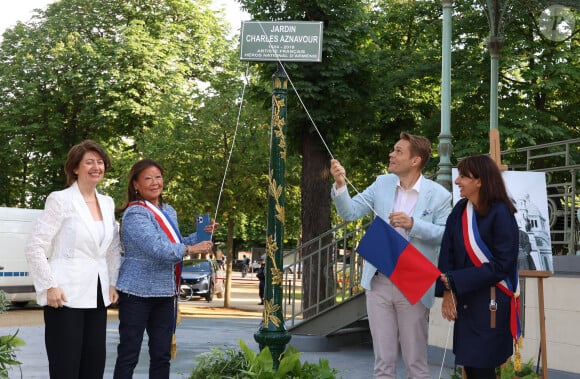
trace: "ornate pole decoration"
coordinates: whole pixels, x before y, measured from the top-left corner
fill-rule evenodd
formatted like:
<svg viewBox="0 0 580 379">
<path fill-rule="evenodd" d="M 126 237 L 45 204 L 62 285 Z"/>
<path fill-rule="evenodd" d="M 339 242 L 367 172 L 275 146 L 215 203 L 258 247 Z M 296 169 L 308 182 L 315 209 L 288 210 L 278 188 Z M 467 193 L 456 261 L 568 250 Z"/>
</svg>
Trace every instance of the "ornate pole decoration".
<svg viewBox="0 0 580 379">
<path fill-rule="evenodd" d="M 283 278 L 283 239 L 285 219 L 285 169 L 287 149 L 286 140 L 287 93 L 288 79 L 282 61 L 309 62 L 322 62 L 323 21 L 247 21 L 242 23 L 240 51 L 240 59 L 251 61 L 277 61 L 277 71 L 273 76 L 272 114 L 271 125 L 270 166 L 269 173 L 266 257 L 264 308 L 262 321 L 254 337 L 261 351 L 267 346 L 272 354 L 273 366 L 277 371 L 280 361 L 280 357 L 291 338 L 284 325 L 284 316 L 282 312 L 283 296 L 282 282 Z M 283 44 L 272 44 L 271 41 L 281 41 L 290 40 L 300 41 L 287 46 Z"/>
<path fill-rule="evenodd" d="M 272 354 L 274 369 L 278 368 L 280 355 L 284 352 L 286 344 L 290 341 L 291 336 L 285 328 L 282 311 L 283 295 L 282 287 L 283 271 L 283 237 L 285 218 L 285 191 L 286 137 L 286 114 L 287 88 L 288 80 L 280 63 L 278 63 L 278 70 L 273 76 L 272 115 L 271 124 L 272 128 L 271 141 L 269 182 L 268 193 L 268 210 L 266 250 L 267 254 L 266 263 L 266 274 L 264 308 L 262 321 L 259 328 L 254 337 L 261 350 L 267 346 Z"/>
<path fill-rule="evenodd" d="M 452 139 L 451 126 L 451 53 L 452 27 L 452 14 L 453 0 L 441 0 L 443 11 L 442 50 L 441 107 L 441 132 L 439 136 L 439 144 L 438 148 L 440 161 L 439 162 L 439 170 L 437 176 L 437 182 L 446 188 L 451 191 L 452 187 L 451 162 L 451 157 L 453 148 L 451 140 Z"/>
</svg>

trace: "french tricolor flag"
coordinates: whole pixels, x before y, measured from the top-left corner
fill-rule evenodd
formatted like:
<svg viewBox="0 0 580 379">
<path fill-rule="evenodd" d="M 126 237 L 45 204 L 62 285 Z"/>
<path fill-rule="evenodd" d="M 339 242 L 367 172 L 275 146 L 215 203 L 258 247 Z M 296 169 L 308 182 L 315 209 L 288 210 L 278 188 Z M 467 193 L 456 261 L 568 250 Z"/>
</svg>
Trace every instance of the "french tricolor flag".
<svg viewBox="0 0 580 379">
<path fill-rule="evenodd" d="M 412 304 L 416 304 L 441 274 L 437 267 L 389 224 L 381 218 L 376 216 L 367 230 L 356 249 L 358 253 L 392 281 L 408 300 Z"/>
</svg>

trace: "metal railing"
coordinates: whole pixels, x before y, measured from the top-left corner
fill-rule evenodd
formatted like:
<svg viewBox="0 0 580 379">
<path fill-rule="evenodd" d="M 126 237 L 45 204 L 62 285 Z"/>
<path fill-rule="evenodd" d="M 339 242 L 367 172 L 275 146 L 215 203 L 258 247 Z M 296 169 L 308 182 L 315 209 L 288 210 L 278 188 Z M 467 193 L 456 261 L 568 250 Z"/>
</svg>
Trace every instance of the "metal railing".
<svg viewBox="0 0 580 379">
<path fill-rule="evenodd" d="M 337 226 L 318 237 L 305 243 L 284 255 L 285 268 L 283 297 L 284 297 L 283 311 L 289 327 L 316 315 L 325 310 L 331 309 L 352 297 L 363 292 L 360 283 L 363 261 L 362 257 L 354 251 L 369 223 L 364 224 L 360 223 L 345 223 Z M 318 278 L 315 289 L 310 287 L 309 291 L 314 291 L 315 297 L 311 303 L 305 307 L 302 280 L 306 270 Z"/>
<path fill-rule="evenodd" d="M 552 250 L 554 255 L 575 255 L 579 248 L 579 224 L 577 214 L 580 207 L 580 193 L 578 189 L 578 183 L 580 179 L 580 138 L 510 150 L 502 152 L 502 161 L 507 164 L 510 169 L 519 171 L 524 170 L 546 173 L 549 219 Z"/>
</svg>

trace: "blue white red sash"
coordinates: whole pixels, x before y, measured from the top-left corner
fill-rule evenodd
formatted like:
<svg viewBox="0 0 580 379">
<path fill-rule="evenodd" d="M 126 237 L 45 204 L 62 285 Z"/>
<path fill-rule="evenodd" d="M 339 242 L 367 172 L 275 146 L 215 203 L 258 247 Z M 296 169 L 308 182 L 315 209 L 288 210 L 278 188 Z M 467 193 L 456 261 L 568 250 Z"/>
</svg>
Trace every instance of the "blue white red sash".
<svg viewBox="0 0 580 379">
<path fill-rule="evenodd" d="M 181 242 L 181 237 L 179 232 L 177 228 L 173 224 L 170 219 L 162 210 L 158 208 L 148 201 L 144 200 L 145 201 L 135 201 L 130 203 L 129 206 L 134 206 L 136 205 L 144 207 L 151 211 L 162 229 L 165 233 L 170 241 L 170 242 L 174 243 Z M 176 293 L 177 295 L 179 293 L 179 289 L 181 274 L 181 262 L 176 264 L 175 271 Z"/>
<path fill-rule="evenodd" d="M 492 254 L 480 236 L 475 218 L 475 209 L 474 211 L 472 201 L 468 201 L 462 216 L 462 223 L 464 242 L 467 252 L 473 264 L 477 267 L 481 267 L 484 263 L 488 263 L 492 257 Z M 497 283 L 496 286 L 498 288 L 511 298 L 510 315 L 510 329 L 513 337 L 516 341 L 521 335 L 520 310 L 520 301 L 519 297 L 520 291 L 518 273 L 516 268 L 515 273 L 511 276 Z M 515 279 L 515 282 L 512 282 L 511 278 Z"/>
</svg>

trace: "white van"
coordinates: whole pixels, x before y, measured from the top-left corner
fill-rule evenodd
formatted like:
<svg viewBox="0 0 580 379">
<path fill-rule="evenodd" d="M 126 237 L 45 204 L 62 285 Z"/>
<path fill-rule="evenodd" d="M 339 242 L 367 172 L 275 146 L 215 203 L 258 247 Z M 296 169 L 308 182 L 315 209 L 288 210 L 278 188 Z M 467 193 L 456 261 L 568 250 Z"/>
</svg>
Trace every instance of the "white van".
<svg viewBox="0 0 580 379">
<path fill-rule="evenodd" d="M 30 301 L 36 301 L 36 296 L 32 279 L 30 275 L 27 262 L 24 253 L 25 247 L 37 218 L 41 214 L 42 210 L 34 209 L 10 208 L 0 207 L 0 289 L 6 293 L 8 299 L 16 306 L 24 306 Z"/>
</svg>

